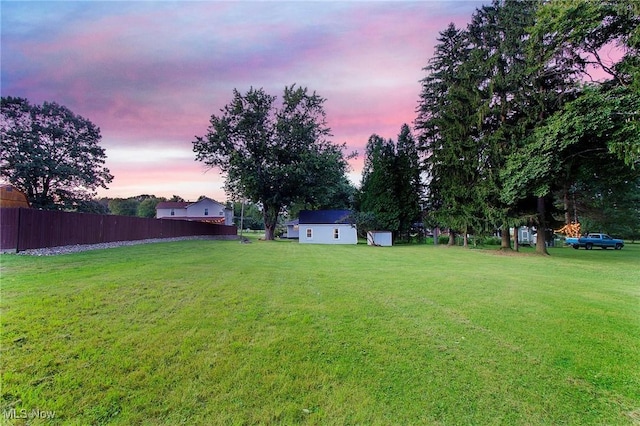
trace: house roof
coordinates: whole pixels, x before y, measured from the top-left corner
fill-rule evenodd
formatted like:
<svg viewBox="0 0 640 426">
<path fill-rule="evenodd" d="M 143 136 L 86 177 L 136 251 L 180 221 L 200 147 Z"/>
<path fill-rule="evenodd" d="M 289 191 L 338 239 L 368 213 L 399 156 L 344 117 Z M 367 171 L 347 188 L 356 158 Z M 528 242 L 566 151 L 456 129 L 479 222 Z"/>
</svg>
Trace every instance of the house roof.
<svg viewBox="0 0 640 426">
<path fill-rule="evenodd" d="M 9 184 L 0 184 L 0 207 L 23 207 L 28 208 L 31 207 L 25 194 Z"/>
<path fill-rule="evenodd" d="M 230 210 L 224 206 L 224 204 L 216 201 L 207 197 L 195 202 L 175 202 L 167 201 L 158 203 L 155 209 L 184 209 L 190 206 L 197 204 L 206 200 L 213 202 L 222 206 L 227 210 Z"/>
<path fill-rule="evenodd" d="M 285 225 L 288 226 L 292 226 L 299 225 L 299 219 L 295 219 L 285 222 Z"/>
<path fill-rule="evenodd" d="M 210 198 L 206 197 L 203 198 L 193 203 L 189 203 L 189 206 L 195 205 L 201 203 L 208 201 L 219 205 L 226 209 L 227 209 L 224 204 Z"/>
<path fill-rule="evenodd" d="M 164 201 L 166 202 L 161 202 L 157 204 L 156 209 L 182 209 L 192 204 L 191 202 L 174 202 Z"/>
<path fill-rule="evenodd" d="M 302 210 L 299 215 L 299 224 L 348 224 L 352 223 L 351 216 L 352 212 L 348 210 L 318 210 L 314 211 Z"/>
</svg>

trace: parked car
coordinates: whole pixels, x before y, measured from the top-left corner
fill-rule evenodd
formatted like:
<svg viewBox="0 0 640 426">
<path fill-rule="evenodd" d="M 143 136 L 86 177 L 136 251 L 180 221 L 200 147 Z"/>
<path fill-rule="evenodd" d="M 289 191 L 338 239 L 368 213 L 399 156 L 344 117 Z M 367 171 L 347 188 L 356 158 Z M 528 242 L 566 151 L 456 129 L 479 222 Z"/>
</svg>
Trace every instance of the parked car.
<svg viewBox="0 0 640 426">
<path fill-rule="evenodd" d="M 593 247 L 601 247 L 602 249 L 606 249 L 610 247 L 620 250 L 624 247 L 624 241 L 619 239 L 615 239 L 606 234 L 590 234 L 577 238 L 566 238 L 565 244 L 570 245 L 575 249 L 582 247 L 590 251 Z"/>
</svg>

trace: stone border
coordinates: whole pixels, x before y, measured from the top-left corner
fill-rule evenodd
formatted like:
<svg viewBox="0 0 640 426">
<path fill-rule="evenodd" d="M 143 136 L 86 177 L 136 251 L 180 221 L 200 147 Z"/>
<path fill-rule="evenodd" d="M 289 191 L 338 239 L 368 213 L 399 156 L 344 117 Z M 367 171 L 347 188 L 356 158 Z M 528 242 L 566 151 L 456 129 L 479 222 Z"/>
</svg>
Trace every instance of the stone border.
<svg viewBox="0 0 640 426">
<path fill-rule="evenodd" d="M 128 246 L 164 242 L 171 242 L 189 240 L 236 240 L 240 238 L 235 235 L 206 235 L 202 236 L 195 236 L 168 238 L 161 238 L 127 241 L 123 241 L 104 243 L 80 245 L 73 245 L 45 248 L 22 250 L 18 253 L 12 254 L 35 256 L 49 256 L 74 253 L 95 250 L 114 248 L 124 246 Z"/>
</svg>

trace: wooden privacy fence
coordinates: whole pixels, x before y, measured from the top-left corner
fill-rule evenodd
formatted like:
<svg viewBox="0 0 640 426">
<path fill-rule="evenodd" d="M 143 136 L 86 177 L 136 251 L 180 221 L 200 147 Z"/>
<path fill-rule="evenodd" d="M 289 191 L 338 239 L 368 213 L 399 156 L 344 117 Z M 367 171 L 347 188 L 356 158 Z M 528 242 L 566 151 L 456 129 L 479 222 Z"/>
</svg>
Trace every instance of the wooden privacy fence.
<svg viewBox="0 0 640 426">
<path fill-rule="evenodd" d="M 37 210 L 22 208 L 0 208 L 0 251 L 14 251 L 71 245 L 95 244 L 122 241 L 131 241 L 156 238 L 168 238 L 192 236 L 214 236 L 218 235 L 235 236 L 237 232 L 236 226 L 230 226 L 182 220 L 154 219 L 124 216 Z"/>
</svg>

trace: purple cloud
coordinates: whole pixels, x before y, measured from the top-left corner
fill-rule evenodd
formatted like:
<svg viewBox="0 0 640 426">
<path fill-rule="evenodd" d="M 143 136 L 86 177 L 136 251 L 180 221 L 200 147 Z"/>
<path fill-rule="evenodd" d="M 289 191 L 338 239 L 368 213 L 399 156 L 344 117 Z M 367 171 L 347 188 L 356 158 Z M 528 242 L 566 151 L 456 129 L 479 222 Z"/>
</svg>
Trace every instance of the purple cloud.
<svg viewBox="0 0 640 426">
<path fill-rule="evenodd" d="M 114 181 L 103 195 L 128 196 L 143 193 L 171 196 L 188 181 L 193 189 L 183 197 L 192 199 L 209 191 L 216 199 L 226 198 L 220 191 L 222 178 L 214 170 L 204 175 L 202 165 L 194 162 L 190 141 L 206 132 L 209 117 L 230 101 L 234 87 L 242 91 L 259 86 L 278 96 L 286 85 L 296 83 L 325 96 L 329 123 L 336 143 L 346 142 L 350 149 L 361 151 L 372 132 L 395 139 L 402 124 L 414 121 L 423 69 L 432 53 L 438 33 L 451 22 L 463 27 L 481 2 L 448 1 L 342 2 L 150 2 L 3 2 L 1 96 L 23 96 L 34 102 L 57 101 L 100 126 Z M 362 158 L 352 163 L 358 173 Z"/>
</svg>

